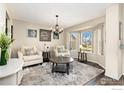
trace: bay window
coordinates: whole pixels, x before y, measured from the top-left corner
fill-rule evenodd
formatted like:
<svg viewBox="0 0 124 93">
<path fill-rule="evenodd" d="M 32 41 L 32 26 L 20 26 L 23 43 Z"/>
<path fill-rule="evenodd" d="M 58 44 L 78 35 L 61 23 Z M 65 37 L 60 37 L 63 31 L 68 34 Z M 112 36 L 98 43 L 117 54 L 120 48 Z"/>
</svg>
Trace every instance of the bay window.
<svg viewBox="0 0 124 93">
<path fill-rule="evenodd" d="M 104 29 L 103 23 L 101 24 L 100 24 L 96 26 L 95 27 L 80 31 L 70 32 L 69 33 L 69 40 L 70 40 L 68 44 L 71 51 L 72 50 L 76 50 L 76 52 L 79 51 L 84 51 L 88 53 L 94 53 L 100 55 L 104 55 L 104 32 L 105 34 Z"/>
</svg>

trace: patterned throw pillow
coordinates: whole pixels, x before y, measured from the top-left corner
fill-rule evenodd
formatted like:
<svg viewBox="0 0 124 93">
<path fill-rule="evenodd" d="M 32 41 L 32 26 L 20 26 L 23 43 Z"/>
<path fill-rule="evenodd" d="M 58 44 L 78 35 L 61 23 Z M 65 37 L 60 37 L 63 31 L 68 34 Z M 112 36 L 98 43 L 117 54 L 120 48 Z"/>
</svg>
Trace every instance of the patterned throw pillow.
<svg viewBox="0 0 124 93">
<path fill-rule="evenodd" d="M 26 49 L 24 50 L 25 52 L 25 56 L 29 56 L 30 54 L 30 49 Z"/>
<path fill-rule="evenodd" d="M 66 53 L 68 51 L 64 50 L 60 53 Z"/>
<path fill-rule="evenodd" d="M 37 53 L 34 51 L 34 48 L 27 48 L 29 49 L 25 49 L 25 56 L 34 55 Z"/>
<path fill-rule="evenodd" d="M 63 52 L 63 48 L 58 48 L 58 53 L 62 53 Z"/>
</svg>

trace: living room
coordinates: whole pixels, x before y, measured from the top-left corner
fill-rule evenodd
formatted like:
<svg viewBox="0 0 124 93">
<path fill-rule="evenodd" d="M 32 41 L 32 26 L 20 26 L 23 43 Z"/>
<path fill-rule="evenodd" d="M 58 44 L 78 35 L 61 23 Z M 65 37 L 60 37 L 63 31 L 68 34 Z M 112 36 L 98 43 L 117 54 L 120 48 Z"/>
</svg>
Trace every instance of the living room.
<svg viewBox="0 0 124 93">
<path fill-rule="evenodd" d="M 3 36 L 11 38 L 12 42 L 11 46 L 7 50 L 9 56 L 8 60 L 6 64 L 0 66 L 0 71 L 2 72 L 0 75 L 0 85 L 17 85 L 21 86 L 26 85 L 124 85 L 124 79 L 123 75 L 124 71 L 123 56 L 123 47 L 124 49 L 123 40 L 123 28 L 124 16 L 123 18 L 124 10 L 124 4 L 117 4 L 105 3 L 101 4 L 97 3 L 93 4 L 81 3 L 66 3 L 59 4 L 61 3 L 46 3 L 48 4 L 40 3 L 41 4 L 35 3 L 20 3 L 22 4 L 16 3 L 1 4 L 0 5 L 0 28 Z M 1 60 L 3 60 L 3 55 L 1 55 Z M 4 69 L 7 67 L 8 69 Z"/>
</svg>

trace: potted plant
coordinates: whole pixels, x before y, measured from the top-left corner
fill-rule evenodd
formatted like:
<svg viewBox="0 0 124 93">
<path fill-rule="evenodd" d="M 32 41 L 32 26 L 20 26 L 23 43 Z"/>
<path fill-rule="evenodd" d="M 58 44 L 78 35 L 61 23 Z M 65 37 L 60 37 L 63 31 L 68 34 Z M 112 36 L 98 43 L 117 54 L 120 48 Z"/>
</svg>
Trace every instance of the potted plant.
<svg viewBox="0 0 124 93">
<path fill-rule="evenodd" d="M 8 56 L 8 52 L 7 51 L 11 44 L 14 40 L 9 37 L 3 33 L 0 33 L 0 44 L 1 52 L 1 56 L 0 65 L 6 65 L 7 64 Z"/>
</svg>

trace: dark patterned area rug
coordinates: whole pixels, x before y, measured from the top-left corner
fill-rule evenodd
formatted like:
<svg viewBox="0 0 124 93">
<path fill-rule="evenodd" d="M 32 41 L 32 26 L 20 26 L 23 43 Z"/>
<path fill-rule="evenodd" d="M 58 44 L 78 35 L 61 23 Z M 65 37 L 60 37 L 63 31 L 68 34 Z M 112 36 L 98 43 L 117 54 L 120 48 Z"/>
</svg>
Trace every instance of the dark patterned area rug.
<svg viewBox="0 0 124 93">
<path fill-rule="evenodd" d="M 104 72 L 104 70 L 96 68 L 92 66 L 90 66 L 86 64 L 80 63 L 76 61 L 70 64 L 70 72 L 68 76 L 66 73 L 51 73 L 52 63 L 46 63 L 48 62 L 41 64 L 43 65 L 39 65 L 31 67 L 25 68 L 23 72 L 24 72 L 24 76 L 23 76 L 21 85 L 82 85 L 86 84 L 86 83 L 94 78 Z"/>
</svg>

